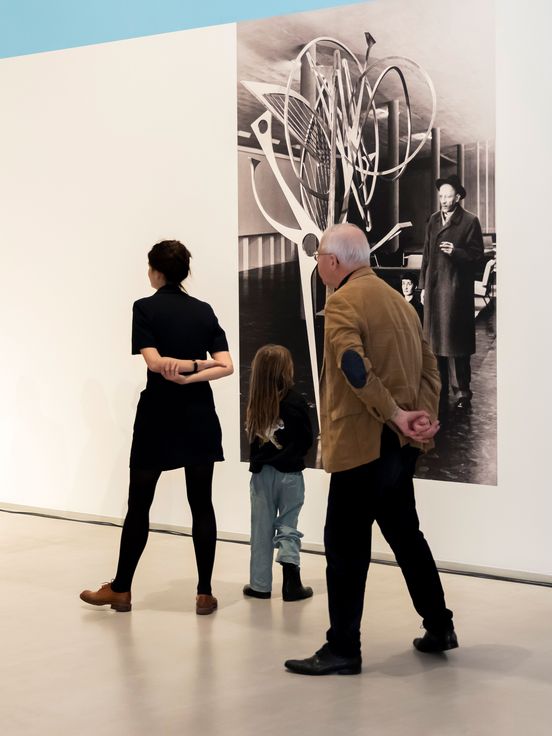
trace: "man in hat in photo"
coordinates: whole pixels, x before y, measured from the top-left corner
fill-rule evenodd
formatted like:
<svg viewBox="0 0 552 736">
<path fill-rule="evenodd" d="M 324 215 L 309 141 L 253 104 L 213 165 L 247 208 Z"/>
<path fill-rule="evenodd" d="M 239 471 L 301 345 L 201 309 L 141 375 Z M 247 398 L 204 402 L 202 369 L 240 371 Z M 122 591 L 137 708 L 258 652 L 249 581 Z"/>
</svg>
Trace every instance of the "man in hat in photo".
<svg viewBox="0 0 552 736">
<path fill-rule="evenodd" d="M 451 387 L 456 397 L 456 408 L 469 409 L 472 401 L 470 356 L 475 353 L 474 273 L 476 264 L 483 258 L 483 239 L 479 219 L 473 214 L 463 209 L 460 203 L 467 194 L 457 175 L 436 179 L 436 187 L 439 193 L 440 210 L 432 214 L 428 220 L 419 283 L 424 311 L 424 334 L 437 358 L 442 384 L 441 396 L 444 404 Z"/>
</svg>

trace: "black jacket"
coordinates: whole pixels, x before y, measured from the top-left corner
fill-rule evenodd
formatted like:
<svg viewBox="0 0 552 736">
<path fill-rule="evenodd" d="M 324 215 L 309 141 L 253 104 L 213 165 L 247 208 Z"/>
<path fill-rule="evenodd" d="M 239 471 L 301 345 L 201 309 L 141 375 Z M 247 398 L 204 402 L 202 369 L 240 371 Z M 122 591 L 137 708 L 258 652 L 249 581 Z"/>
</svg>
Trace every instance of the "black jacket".
<svg viewBox="0 0 552 736">
<path fill-rule="evenodd" d="M 272 442 L 261 443 L 260 439 L 256 437 L 250 446 L 250 463 L 249 470 L 253 473 L 259 473 L 264 465 L 270 465 L 281 472 L 298 472 L 305 468 L 304 457 L 313 442 L 313 433 L 307 405 L 303 398 L 291 389 L 280 403 L 279 415 L 284 428 L 275 431 L 275 438 L 282 449 L 278 449 Z"/>
</svg>

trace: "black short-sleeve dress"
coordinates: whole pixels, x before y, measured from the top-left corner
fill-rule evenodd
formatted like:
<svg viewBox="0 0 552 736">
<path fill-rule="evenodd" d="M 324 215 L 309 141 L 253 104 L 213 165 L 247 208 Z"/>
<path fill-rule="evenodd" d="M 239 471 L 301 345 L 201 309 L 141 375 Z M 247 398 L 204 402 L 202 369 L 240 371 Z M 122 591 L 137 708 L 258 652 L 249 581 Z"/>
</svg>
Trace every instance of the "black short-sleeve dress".
<svg viewBox="0 0 552 736">
<path fill-rule="evenodd" d="M 161 375 L 147 370 L 147 386 L 141 393 L 137 408 L 130 458 L 130 467 L 138 469 L 165 470 L 223 460 L 220 425 L 216 412 L 211 388 L 208 381 L 184 385 L 180 385 L 165 379 Z M 137 300 L 133 305 L 132 354 L 138 354 L 142 348 L 155 347 L 161 355 L 181 359 L 206 359 L 207 355 L 228 350 L 226 335 L 210 305 L 188 295 L 173 285 L 164 285 L 153 296 Z"/>
</svg>

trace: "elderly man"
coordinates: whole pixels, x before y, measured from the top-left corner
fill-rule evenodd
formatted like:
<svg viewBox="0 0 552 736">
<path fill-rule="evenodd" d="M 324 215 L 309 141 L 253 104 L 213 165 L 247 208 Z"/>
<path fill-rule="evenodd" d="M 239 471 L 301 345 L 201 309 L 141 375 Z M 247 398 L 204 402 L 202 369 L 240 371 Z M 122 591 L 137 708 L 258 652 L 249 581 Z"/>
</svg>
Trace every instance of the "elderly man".
<svg viewBox="0 0 552 736">
<path fill-rule="evenodd" d="M 336 289 L 326 302 L 325 317 L 324 359 L 321 380 L 321 432 L 323 465 L 331 475 L 324 539 L 326 556 L 330 624 L 325 645 L 310 658 L 285 662 L 289 671 L 307 675 L 356 674 L 361 671 L 360 630 L 366 580 L 370 560 L 372 523 L 376 521 L 394 553 L 406 581 L 414 605 L 426 630 L 425 636 L 414 640 L 414 646 L 422 652 L 439 652 L 459 646 L 452 623 L 452 612 L 447 609 L 435 561 L 419 527 L 414 498 L 413 476 L 419 448 L 428 447 L 439 426 L 436 417 L 440 384 L 435 358 L 422 337 L 422 327 L 415 312 L 397 291 L 378 278 L 370 267 L 370 247 L 363 232 L 352 224 L 340 224 L 327 229 L 322 238 L 317 256 L 319 275 L 325 284 Z"/>
<path fill-rule="evenodd" d="M 483 242 L 481 228 L 478 218 L 461 207 L 460 202 L 466 195 L 466 191 L 455 174 L 447 178 L 436 180 L 441 210 L 431 215 L 428 221 L 419 283 L 424 307 L 424 334 L 437 358 L 442 384 L 442 399 L 447 400 L 450 385 L 457 398 L 455 406 L 459 409 L 470 409 L 472 394 L 470 387 L 471 375 L 470 357 L 475 351 L 474 266 L 483 256 Z"/>
</svg>

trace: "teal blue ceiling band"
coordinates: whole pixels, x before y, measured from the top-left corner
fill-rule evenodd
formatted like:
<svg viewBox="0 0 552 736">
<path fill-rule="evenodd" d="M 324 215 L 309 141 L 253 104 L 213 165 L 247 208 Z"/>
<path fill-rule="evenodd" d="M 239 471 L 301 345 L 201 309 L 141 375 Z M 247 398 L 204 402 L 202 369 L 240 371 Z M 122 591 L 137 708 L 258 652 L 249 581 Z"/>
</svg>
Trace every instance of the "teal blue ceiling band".
<svg viewBox="0 0 552 736">
<path fill-rule="evenodd" d="M 204 2 L 196 0 L 0 0 L 0 57 L 9 57 L 151 35 L 187 29 L 305 11 L 355 4 L 355 0 L 235 0 L 208 0 Z"/>
</svg>

